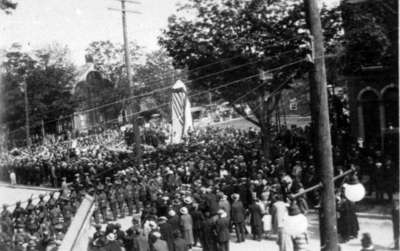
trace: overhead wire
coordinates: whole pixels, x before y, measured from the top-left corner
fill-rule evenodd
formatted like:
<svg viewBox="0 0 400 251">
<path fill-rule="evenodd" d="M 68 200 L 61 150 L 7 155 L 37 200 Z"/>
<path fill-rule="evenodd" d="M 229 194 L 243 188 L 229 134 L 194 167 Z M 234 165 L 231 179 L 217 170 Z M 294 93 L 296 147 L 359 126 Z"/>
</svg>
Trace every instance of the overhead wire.
<svg viewBox="0 0 400 251">
<path fill-rule="evenodd" d="M 63 115 L 62 119 L 66 119 L 66 118 L 75 116 L 77 114 L 81 114 L 100 109 L 109 106 L 119 103 L 125 102 L 133 99 L 151 95 L 157 92 L 163 91 L 171 87 L 171 86 L 162 87 L 152 91 L 142 94 L 120 99 L 116 101 L 105 104 L 81 111 L 76 112 L 67 115 Z M 238 69 L 247 65 L 250 65 L 258 62 L 261 60 L 255 60 L 239 65 L 233 66 L 229 68 L 216 72 L 210 73 L 188 81 L 186 81 L 186 84 L 192 83 L 196 81 L 222 73 L 233 70 Z M 296 51 L 298 49 L 293 49 L 280 53 L 279 55 L 271 56 L 264 58 L 263 60 L 276 57 L 280 55 L 286 54 L 290 52 Z M 47 125 L 47 124 L 59 121 L 61 119 L 52 119 L 54 120 L 45 121 L 44 124 Z M 18 128 L 8 133 L 12 134 L 20 130 L 23 126 Z M 220 63 L 221 62 L 215 62 L 210 64 L 198 67 L 196 68 L 203 68 L 209 65 Z M 221 61 L 226 61 L 232 58 L 228 58 Z M 235 56 L 234 58 L 240 56 Z M 38 121 L 34 121 L 37 123 Z"/>
</svg>

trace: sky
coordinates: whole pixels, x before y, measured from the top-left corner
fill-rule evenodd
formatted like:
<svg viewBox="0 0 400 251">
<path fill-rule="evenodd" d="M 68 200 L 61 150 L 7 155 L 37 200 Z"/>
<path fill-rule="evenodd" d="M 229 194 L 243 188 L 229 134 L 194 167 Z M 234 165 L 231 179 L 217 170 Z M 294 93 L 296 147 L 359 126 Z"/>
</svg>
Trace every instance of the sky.
<svg viewBox="0 0 400 251">
<path fill-rule="evenodd" d="M 122 42 L 122 34 L 121 13 L 117 11 L 109 11 L 108 7 L 120 8 L 120 2 L 116 0 L 15 0 L 18 4 L 17 8 L 10 16 L 0 11 L 0 49 L 8 48 L 12 43 L 17 42 L 25 46 L 29 44 L 31 48 L 38 48 L 56 42 L 68 46 L 71 50 L 71 55 L 73 62 L 79 65 L 84 63 L 85 49 L 91 41 L 108 40 L 117 43 Z M 176 11 L 177 3 L 184 3 L 188 0 L 141 0 L 141 4 L 127 4 L 128 9 L 139 11 L 143 14 L 128 14 L 127 21 L 129 41 L 135 41 L 148 52 L 158 49 L 157 37 L 161 34 L 160 30 L 167 26 L 167 18 Z M 329 6 L 339 0 L 324 0 Z"/>
</svg>

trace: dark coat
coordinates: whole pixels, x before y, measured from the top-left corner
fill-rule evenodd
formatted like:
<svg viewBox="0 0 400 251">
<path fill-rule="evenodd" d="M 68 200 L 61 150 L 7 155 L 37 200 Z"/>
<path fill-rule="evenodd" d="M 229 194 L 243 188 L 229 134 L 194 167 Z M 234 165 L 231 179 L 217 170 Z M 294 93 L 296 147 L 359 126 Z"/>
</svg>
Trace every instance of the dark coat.
<svg viewBox="0 0 400 251">
<path fill-rule="evenodd" d="M 227 217 L 223 217 L 225 218 L 220 218 L 216 221 L 215 226 L 217 237 L 217 241 L 220 242 L 225 242 L 229 241 L 230 237 L 229 226 L 229 221 Z"/>
<path fill-rule="evenodd" d="M 212 218 L 210 218 L 203 221 L 201 230 L 203 234 L 204 238 L 204 243 L 202 243 L 203 247 L 203 250 L 214 251 L 216 250 L 217 243 L 215 228 L 215 223 Z"/>
<path fill-rule="evenodd" d="M 231 220 L 235 223 L 240 223 L 244 222 L 245 218 L 245 210 L 242 202 L 240 201 L 235 201 L 232 203 L 231 210 Z"/>
<path fill-rule="evenodd" d="M 176 238 L 173 242 L 173 249 L 169 251 L 188 251 L 188 248 L 184 239 L 180 238 Z"/>
<path fill-rule="evenodd" d="M 261 226 L 262 224 L 262 219 L 263 215 L 260 206 L 254 203 L 250 205 L 249 209 L 251 217 L 250 222 L 251 225 L 254 226 Z"/>
<path fill-rule="evenodd" d="M 117 241 L 112 241 L 110 242 L 109 242 L 105 245 L 104 250 L 105 251 L 122 251 L 122 248 L 119 242 Z"/>
<path fill-rule="evenodd" d="M 171 225 L 167 222 L 159 225 L 161 236 L 161 238 L 167 242 L 169 250 L 172 250 L 173 246 L 174 239 L 173 236 L 173 231 Z"/>
<path fill-rule="evenodd" d="M 136 251 L 150 251 L 149 243 L 148 242 L 147 238 L 143 235 L 139 235 L 134 238 L 134 245 L 133 243 L 134 249 Z"/>
<path fill-rule="evenodd" d="M 212 193 L 207 193 L 205 197 L 205 200 L 207 208 L 210 212 L 211 215 L 217 214 L 218 210 L 219 210 L 219 206 L 216 195 Z"/>
<path fill-rule="evenodd" d="M 355 204 L 346 199 L 344 201 L 340 203 L 338 210 L 339 211 L 338 226 L 338 232 L 342 237 L 345 240 L 349 239 L 350 236 L 357 237 L 359 229 L 359 225 L 358 220 L 356 214 Z"/>
<path fill-rule="evenodd" d="M 152 250 L 157 251 L 169 251 L 168 246 L 166 241 L 159 239 L 157 239 L 152 245 Z"/>
<path fill-rule="evenodd" d="M 203 213 L 199 210 L 196 210 L 196 209 L 191 212 L 193 223 L 193 229 L 198 230 L 202 229 L 201 228 L 202 222 L 204 221 L 204 217 Z"/>
<path fill-rule="evenodd" d="M 179 230 L 180 230 L 180 219 L 178 215 L 174 215 L 176 216 L 171 217 L 168 219 L 168 223 L 169 223 L 172 229 L 172 231 Z"/>
</svg>

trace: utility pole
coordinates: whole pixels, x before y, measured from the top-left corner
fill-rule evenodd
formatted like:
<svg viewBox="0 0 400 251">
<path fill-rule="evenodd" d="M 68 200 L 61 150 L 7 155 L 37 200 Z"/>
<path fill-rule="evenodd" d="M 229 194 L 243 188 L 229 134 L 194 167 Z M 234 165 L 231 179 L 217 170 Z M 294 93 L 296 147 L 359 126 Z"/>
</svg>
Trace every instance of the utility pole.
<svg viewBox="0 0 400 251">
<path fill-rule="evenodd" d="M 126 12 L 134 13 L 136 14 L 140 14 L 140 12 L 129 10 L 126 9 L 126 2 L 135 4 L 139 4 L 140 2 L 129 0 L 117 0 L 121 2 L 121 8 L 120 10 L 112 8 L 108 9 L 113 10 L 121 11 L 122 15 L 123 40 L 124 44 L 125 63 L 130 91 L 130 95 L 133 96 L 134 94 L 134 85 L 132 77 L 130 60 L 129 55 L 129 47 L 128 49 L 129 44 L 127 31 L 126 16 Z M 138 113 L 140 109 L 139 102 L 135 99 L 133 99 L 131 107 L 132 114 L 132 119 L 135 141 L 135 146 L 136 160 L 138 164 L 142 164 L 142 159 L 141 138 L 138 117 Z"/>
<path fill-rule="evenodd" d="M 28 92 L 27 83 L 25 79 L 23 83 L 24 96 L 25 120 L 25 124 L 26 140 L 28 148 L 32 147 L 31 146 L 30 131 L 30 127 L 29 110 L 29 105 Z"/>
<path fill-rule="evenodd" d="M 326 251 L 338 251 L 338 242 L 335 198 L 333 174 L 333 164 L 331 138 L 329 118 L 329 114 L 327 88 L 324 55 L 323 37 L 321 25 L 320 14 L 317 4 L 317 0 L 304 0 L 307 19 L 310 31 L 314 39 L 314 63 L 309 75 L 310 81 L 310 86 L 311 108 L 313 137 L 314 155 L 315 164 L 319 169 L 319 173 L 322 185 L 321 202 L 321 207 L 320 230 L 323 235 L 321 239 L 321 250 Z"/>
</svg>

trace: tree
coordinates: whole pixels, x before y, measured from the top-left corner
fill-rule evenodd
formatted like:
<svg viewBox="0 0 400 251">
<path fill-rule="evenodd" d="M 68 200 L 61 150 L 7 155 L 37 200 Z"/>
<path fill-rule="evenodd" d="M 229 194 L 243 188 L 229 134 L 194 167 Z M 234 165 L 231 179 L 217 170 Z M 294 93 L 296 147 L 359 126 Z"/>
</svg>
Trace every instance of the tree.
<svg viewBox="0 0 400 251">
<path fill-rule="evenodd" d="M 0 10 L 2 10 L 7 14 L 11 14 L 12 10 L 15 10 L 17 6 L 17 3 L 15 3 L 9 0 L 0 0 Z"/>
<path fill-rule="evenodd" d="M 346 72 L 351 73 L 359 71 L 362 66 L 381 66 L 390 68 L 394 71 L 398 71 L 398 0 L 388 0 L 383 2 L 377 1 L 367 1 L 357 4 L 351 4 L 343 2 L 340 7 L 343 14 L 343 23 L 346 28 L 346 32 L 344 38 L 344 46 L 346 50 Z"/>
<path fill-rule="evenodd" d="M 45 131 L 54 133 L 56 130 L 56 120 L 61 116 L 71 114 L 74 108 L 70 91 L 75 75 L 75 70 L 72 64 L 67 62 L 64 65 L 52 63 L 45 59 L 51 58 L 51 51 L 38 50 L 30 52 L 24 52 L 21 46 L 14 44 L 10 50 L 6 51 L 5 60 L 3 63 L 5 70 L 2 86 L 3 91 L 4 116 L 4 120 L 7 124 L 8 129 L 17 133 L 12 133 L 11 138 L 18 138 L 20 133 L 24 128 L 25 119 L 24 112 L 24 103 L 23 92 L 27 91 L 28 95 L 29 104 L 30 126 L 33 133 L 39 133 L 41 129 L 42 121 L 45 121 Z M 27 90 L 21 85 L 26 81 Z"/>
<path fill-rule="evenodd" d="M 303 60 L 309 51 L 301 47 L 309 40 L 307 33 L 302 1 L 296 0 L 285 1 L 277 0 L 264 1 L 258 0 L 245 1 L 233 0 L 216 1 L 208 0 L 191 0 L 187 4 L 178 9 L 178 15 L 170 16 L 168 29 L 164 31 L 159 41 L 173 59 L 176 67 L 188 70 L 191 83 L 190 88 L 200 91 L 212 88 L 215 95 L 229 102 L 232 107 L 242 116 L 260 128 L 262 135 L 263 149 L 265 157 L 269 158 L 271 135 L 271 120 L 272 114 L 279 102 L 281 89 L 287 88 L 292 79 L 302 75 L 308 68 L 308 64 Z M 336 26 L 331 24 L 337 20 L 331 13 L 321 12 L 330 15 L 326 16 L 327 42 L 334 38 Z M 259 78 L 258 72 L 267 72 L 266 79 Z M 250 107 L 253 117 L 245 113 L 245 106 Z M 189 20 L 185 17 L 184 13 L 190 13 L 196 17 Z M 224 86 L 231 81 L 235 84 Z M 210 67 L 203 67 L 209 63 Z"/>
<path fill-rule="evenodd" d="M 111 106 L 105 106 L 100 110 L 109 114 L 119 114 L 124 107 L 126 108 L 130 103 L 129 101 L 123 102 L 115 102 L 122 99 L 127 98 L 131 95 L 129 90 L 136 87 L 130 87 L 125 66 L 123 44 L 115 44 L 110 41 L 93 41 L 86 49 L 86 53 L 93 61 L 95 69 L 104 74 L 104 85 L 93 86 L 93 89 L 100 87 L 94 90 L 93 101 L 93 105 L 96 106 L 111 103 L 115 103 Z M 141 48 L 134 42 L 130 42 L 129 49 L 131 62 L 137 62 L 141 54 L 140 50 Z M 131 71 L 135 71 L 137 64 L 133 63 Z M 107 90 L 103 90 L 104 86 Z"/>
<path fill-rule="evenodd" d="M 102 73 L 118 88 L 125 88 L 129 88 L 128 83 L 126 70 L 124 60 L 124 52 L 122 44 L 115 44 L 110 41 L 95 41 L 90 43 L 86 50 L 87 55 L 91 56 L 96 69 Z M 141 55 L 140 48 L 136 43 L 130 42 L 129 46 L 130 58 L 132 63 L 132 67 L 131 71 L 134 72 L 137 64 L 135 64 L 138 60 Z M 130 94 L 125 89 L 124 93 Z"/>
<path fill-rule="evenodd" d="M 145 99 L 155 104 L 149 104 L 149 108 L 162 105 L 170 102 L 171 96 L 171 86 L 179 79 L 183 81 L 186 81 L 185 75 L 180 71 L 174 69 L 172 62 L 172 58 L 170 58 L 164 50 L 157 50 L 146 55 L 146 62 L 142 65 L 137 65 L 135 70 L 134 81 L 139 84 L 136 92 L 139 95 L 152 92 L 152 94 L 148 96 L 147 95 L 142 98 L 142 103 L 145 103 Z M 165 118 L 170 119 L 170 108 L 167 104 L 159 108 L 158 110 Z M 151 92 L 157 89 L 162 89 L 162 91 Z"/>
</svg>

